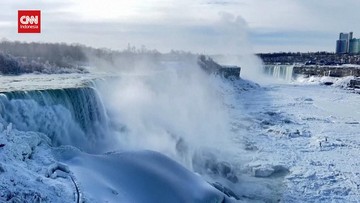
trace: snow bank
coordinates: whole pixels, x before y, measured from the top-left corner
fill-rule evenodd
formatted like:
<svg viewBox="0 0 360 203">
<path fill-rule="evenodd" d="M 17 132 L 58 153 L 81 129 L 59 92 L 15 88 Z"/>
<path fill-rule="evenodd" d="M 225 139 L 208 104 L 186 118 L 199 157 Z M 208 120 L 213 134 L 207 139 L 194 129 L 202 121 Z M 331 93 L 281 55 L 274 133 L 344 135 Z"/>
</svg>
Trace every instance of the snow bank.
<svg viewBox="0 0 360 203">
<path fill-rule="evenodd" d="M 112 153 L 101 155 L 91 155 L 67 148 L 58 148 L 57 153 L 61 160 L 67 164 L 79 182 L 80 189 L 84 192 L 85 201 L 94 202 L 134 202 L 138 203 L 161 202 L 170 202 L 174 203 L 191 202 L 232 202 L 229 198 L 206 182 L 200 177 L 189 171 L 171 159 L 159 153 L 151 151 L 139 151 Z"/>
<path fill-rule="evenodd" d="M 0 121 L 0 202 L 27 202 L 31 203 L 36 202 L 59 202 L 59 200 L 66 202 L 74 202 L 74 187 L 69 178 L 67 177 L 54 179 L 45 177 L 49 166 L 57 162 L 52 155 L 51 149 L 49 145 L 50 141 L 45 134 L 30 132 L 24 132 L 12 129 L 12 124 L 5 126 Z"/>
<path fill-rule="evenodd" d="M 72 146 L 65 146 L 55 149 L 51 148 L 49 139 L 45 134 L 33 132 L 24 132 L 13 129 L 12 124 L 5 127 L 0 123 L 1 130 L 0 137 L 0 202 L 75 202 L 78 196 L 87 202 L 215 202 L 233 202 L 230 198 L 205 181 L 199 176 L 186 169 L 176 162 L 157 152 L 147 151 L 112 153 L 101 155 L 93 155 L 82 152 Z"/>
<path fill-rule="evenodd" d="M 298 77 L 295 81 L 294 83 L 297 84 L 303 84 L 307 85 L 316 84 L 328 84 L 336 87 L 345 88 L 347 87 L 351 79 L 355 79 L 354 78 L 353 76 L 343 77 L 332 77 L 326 76 L 320 77 L 313 76 L 309 77 Z"/>
</svg>

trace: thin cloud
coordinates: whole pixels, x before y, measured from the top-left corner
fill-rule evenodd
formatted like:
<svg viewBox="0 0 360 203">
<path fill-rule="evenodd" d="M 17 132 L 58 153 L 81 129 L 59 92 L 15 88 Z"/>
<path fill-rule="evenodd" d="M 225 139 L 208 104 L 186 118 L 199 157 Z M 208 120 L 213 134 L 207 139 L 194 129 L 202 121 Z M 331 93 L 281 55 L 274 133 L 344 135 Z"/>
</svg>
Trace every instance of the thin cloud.
<svg viewBox="0 0 360 203">
<path fill-rule="evenodd" d="M 0 15 L 0 35 L 11 40 L 34 41 L 66 42 L 70 43 L 77 42 L 96 47 L 108 47 L 114 49 L 125 49 L 128 43 L 138 46 L 144 45 L 162 51 L 168 51 L 172 49 L 182 49 L 196 52 L 215 53 L 230 52 L 237 53 L 253 49 L 257 52 L 270 50 L 277 51 L 299 51 L 299 42 L 303 43 L 301 49 L 306 51 L 306 46 L 311 50 L 322 50 L 333 51 L 334 42 L 339 32 L 344 31 L 354 31 L 356 36 L 360 36 L 360 27 L 355 25 L 360 19 L 357 10 L 360 6 L 360 1 L 356 0 L 319 0 L 315 2 L 311 0 L 200 0 L 142 0 L 138 1 L 126 0 L 121 1 L 99 0 L 63 0 L 43 1 L 37 0 L 21 2 L 9 0 L 2 0 L 0 4 L 3 11 Z M 17 9 L 41 9 L 43 18 L 43 31 L 41 35 L 21 35 L 16 33 Z"/>
</svg>

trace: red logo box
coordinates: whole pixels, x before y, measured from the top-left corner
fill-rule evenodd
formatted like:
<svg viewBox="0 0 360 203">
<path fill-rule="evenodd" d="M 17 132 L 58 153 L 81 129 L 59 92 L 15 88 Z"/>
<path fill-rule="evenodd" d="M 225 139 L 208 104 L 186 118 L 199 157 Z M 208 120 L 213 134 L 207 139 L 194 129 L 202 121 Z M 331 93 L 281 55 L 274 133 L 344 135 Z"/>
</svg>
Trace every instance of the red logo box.
<svg viewBox="0 0 360 203">
<path fill-rule="evenodd" d="M 41 11 L 39 10 L 18 10 L 18 33 L 41 33 Z"/>
</svg>

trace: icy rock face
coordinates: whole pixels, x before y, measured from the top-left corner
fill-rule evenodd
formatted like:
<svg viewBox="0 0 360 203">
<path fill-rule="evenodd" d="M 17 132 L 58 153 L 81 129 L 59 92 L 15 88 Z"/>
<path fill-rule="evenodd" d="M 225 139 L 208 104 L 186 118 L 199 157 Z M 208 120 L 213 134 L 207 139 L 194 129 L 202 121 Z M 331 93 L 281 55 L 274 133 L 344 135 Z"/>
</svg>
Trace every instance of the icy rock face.
<svg viewBox="0 0 360 203">
<path fill-rule="evenodd" d="M 199 152 L 194 156 L 192 161 L 194 170 L 199 173 L 201 174 L 220 177 L 225 179 L 233 183 L 237 183 L 239 180 L 231 164 L 225 161 L 218 160 L 214 153 L 208 152 L 202 151 L 204 152 Z"/>
<path fill-rule="evenodd" d="M 269 177 L 286 174 L 289 172 L 288 168 L 284 167 L 286 166 L 278 165 L 265 164 L 263 165 L 254 166 L 252 169 L 252 172 L 254 177 L 260 177 L 264 178 L 265 177 Z"/>
<path fill-rule="evenodd" d="M 12 125 L 7 125 L 1 124 L 6 126 L 0 133 L 0 202 L 20 202 L 24 203 L 43 202 L 59 202 L 60 198 L 64 202 L 73 202 L 73 186 L 68 179 L 49 179 L 45 177 L 46 166 L 56 162 L 54 158 L 53 159 L 49 144 L 50 142 L 46 135 L 40 133 L 30 132 L 24 132 L 13 129 Z"/>
<path fill-rule="evenodd" d="M 240 197 L 231 190 L 228 188 L 217 182 L 211 184 L 217 189 L 225 194 L 229 197 L 235 198 L 236 200 L 240 200 Z"/>
<path fill-rule="evenodd" d="M 239 79 L 241 70 L 241 68 L 236 66 L 224 66 L 220 65 L 213 60 L 212 58 L 201 55 L 198 59 L 198 65 L 206 72 L 210 74 L 220 75 L 223 76 L 223 77 L 231 80 L 235 80 Z"/>
<path fill-rule="evenodd" d="M 267 177 L 271 176 L 274 172 L 274 169 L 272 167 L 266 166 L 268 167 L 262 166 L 254 168 L 253 169 L 253 175 L 256 177 Z"/>
</svg>

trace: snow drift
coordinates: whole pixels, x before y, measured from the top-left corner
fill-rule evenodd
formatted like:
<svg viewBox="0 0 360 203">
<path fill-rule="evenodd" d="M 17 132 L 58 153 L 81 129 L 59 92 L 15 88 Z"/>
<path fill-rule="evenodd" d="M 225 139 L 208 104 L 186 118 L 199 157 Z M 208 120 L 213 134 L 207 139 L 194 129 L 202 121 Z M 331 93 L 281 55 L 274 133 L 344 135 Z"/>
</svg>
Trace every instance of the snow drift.
<svg viewBox="0 0 360 203">
<path fill-rule="evenodd" d="M 85 198 L 85 201 L 94 202 L 135 202 L 139 203 L 144 202 L 180 202 L 212 202 L 216 203 L 225 202 L 232 202 L 229 198 L 206 182 L 199 176 L 187 170 L 179 164 L 167 157 L 159 153 L 152 151 L 133 151 L 110 153 L 103 155 L 92 155 L 80 152 L 73 149 L 59 148 L 57 152 L 64 163 L 68 164 L 79 182 L 79 186 Z"/>
</svg>

